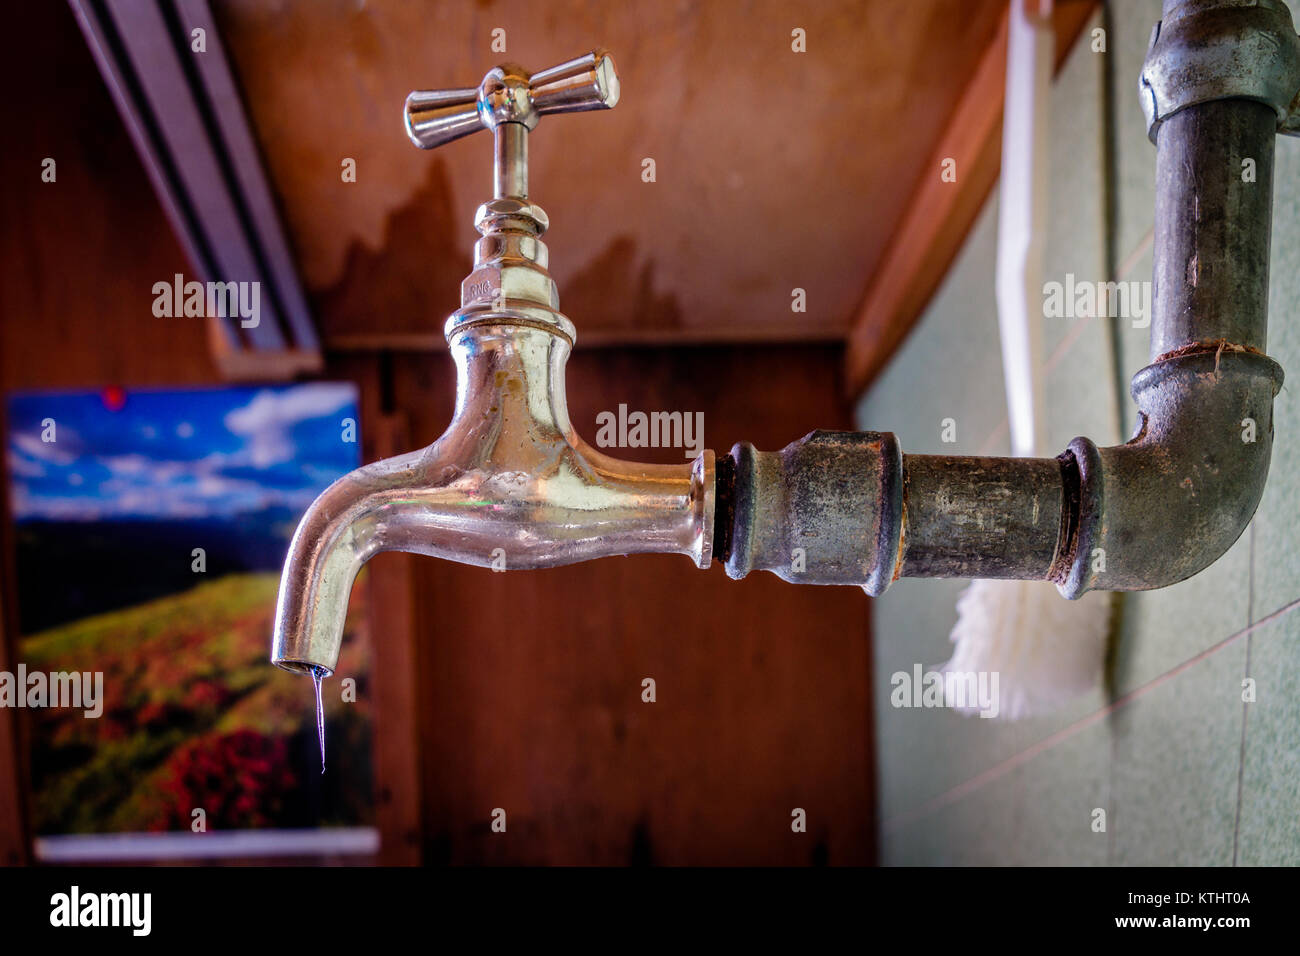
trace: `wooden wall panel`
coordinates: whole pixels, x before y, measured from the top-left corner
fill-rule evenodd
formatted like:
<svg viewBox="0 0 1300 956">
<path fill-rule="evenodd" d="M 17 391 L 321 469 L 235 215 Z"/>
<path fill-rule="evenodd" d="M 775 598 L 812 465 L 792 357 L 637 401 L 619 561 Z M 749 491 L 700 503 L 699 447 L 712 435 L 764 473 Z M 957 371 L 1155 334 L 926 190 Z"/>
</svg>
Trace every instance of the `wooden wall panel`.
<svg viewBox="0 0 1300 956">
<path fill-rule="evenodd" d="M 217 381 L 201 319 L 156 319 L 152 314 L 152 284 L 188 268 L 68 7 L 63 3 L 20 4 L 5 14 L 13 48 L 0 62 L 0 83 L 12 93 L 0 100 L 0 121 L 11 133 L 0 153 L 0 377 L 0 390 L 128 384 L 193 384 Z M 26 746 L 15 711 L 0 709 L 0 863 L 28 860 L 28 834 L 23 814 Z M 5 491 L 0 493 L 0 584 L 7 598 L 13 594 L 12 539 Z M 17 602 L 4 599 L 0 624 L 0 669 L 12 669 Z M 42 163 L 54 159 L 55 181 L 42 182 Z"/>
<path fill-rule="evenodd" d="M 371 567 L 377 666 L 388 668 L 375 686 L 412 679 L 418 735 L 400 701 L 377 719 L 382 740 L 377 792 L 392 784 L 392 801 L 378 808 L 389 862 L 473 862 L 846 863 L 872 860 L 873 837 L 867 598 L 853 589 L 798 588 L 765 574 L 732 583 L 718 566 L 701 572 L 682 556 L 638 556 L 542 572 L 498 574 L 416 557 L 382 554 Z M 65 5 L 27 4 L 12 13 L 28 54 L 0 62 L 8 87 L 38 93 L 4 100 L 7 128 L 25 130 L 0 155 L 7 188 L 0 195 L 0 388 L 216 384 L 203 325 L 151 315 L 152 283 L 188 269 Z M 736 439 L 775 449 L 816 427 L 849 427 L 849 412 L 840 399 L 842 350 L 828 346 L 579 351 L 570 364 L 569 390 L 574 422 L 590 438 L 598 410 L 628 407 L 705 412 L 707 444 L 724 453 Z M 327 374 L 363 386 L 363 436 L 375 442 L 382 416 L 402 415 L 412 448 L 432 441 L 449 420 L 454 386 L 449 358 L 439 352 L 394 357 L 388 389 L 374 352 L 333 358 Z M 11 726 L 0 727 L 0 856 L 4 860 L 27 852 Z M 507 835 L 491 834 L 488 815 L 498 805 L 509 811 Z M 47 154 L 58 161 L 57 184 L 40 182 L 40 162 Z M 640 702 L 641 680 L 648 675 L 659 683 L 656 704 Z M 790 833 L 790 810 L 808 811 L 808 834 Z M 454 296 L 426 322 L 437 329 Z M 414 668 L 400 657 L 414 637 Z M 645 457 L 670 460 L 676 452 L 646 450 Z"/>
<path fill-rule="evenodd" d="M 71 13 L 65 3 L 18 4 L 10 13 L 10 37 L 21 38 L 21 52 L 0 59 L 0 77 L 13 94 L 3 99 L 4 128 L 15 132 L 0 151 L 0 223 L 0 383 L 10 388 L 217 381 L 201 318 L 157 318 L 152 314 L 153 284 L 190 271 Z M 42 182 L 42 161 L 55 159 L 56 182 Z"/>
<path fill-rule="evenodd" d="M 418 865 L 422 859 L 423 842 L 420 768 L 421 762 L 417 713 L 420 679 L 417 663 L 418 628 L 414 617 L 417 556 L 396 552 L 377 555 L 368 565 L 355 586 L 369 588 L 366 625 L 374 660 L 372 668 L 372 746 L 375 823 L 381 834 L 377 863 L 393 866 Z M 355 381 L 359 387 L 362 447 L 366 462 L 410 451 L 412 444 L 407 416 L 393 405 L 389 361 L 370 355 L 339 357 L 329 362 L 329 374 L 334 378 Z"/>
</svg>

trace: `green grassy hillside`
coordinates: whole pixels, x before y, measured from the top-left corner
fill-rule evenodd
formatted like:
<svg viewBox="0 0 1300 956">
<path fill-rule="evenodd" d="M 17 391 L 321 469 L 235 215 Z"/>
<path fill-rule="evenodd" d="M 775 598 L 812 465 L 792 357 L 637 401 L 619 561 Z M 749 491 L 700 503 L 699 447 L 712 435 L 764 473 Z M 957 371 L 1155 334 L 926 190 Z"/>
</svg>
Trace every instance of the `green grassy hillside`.
<svg viewBox="0 0 1300 956">
<path fill-rule="evenodd" d="M 26 710 L 30 722 L 35 822 L 38 833 L 189 829 L 194 808 L 204 809 L 209 829 L 255 826 L 296 826 L 366 822 L 369 815 L 369 714 L 367 704 L 368 649 L 355 633 L 365 587 L 355 587 L 338 674 L 325 684 L 330 778 L 322 781 L 315 741 L 314 696 L 310 680 L 275 669 L 267 660 L 278 578 L 273 573 L 224 576 L 175 595 L 67 624 L 22 639 L 19 652 L 29 671 L 103 671 L 103 715 L 87 720 L 80 709 Z M 341 702 L 338 681 L 346 676 L 357 679 L 357 703 Z"/>
</svg>

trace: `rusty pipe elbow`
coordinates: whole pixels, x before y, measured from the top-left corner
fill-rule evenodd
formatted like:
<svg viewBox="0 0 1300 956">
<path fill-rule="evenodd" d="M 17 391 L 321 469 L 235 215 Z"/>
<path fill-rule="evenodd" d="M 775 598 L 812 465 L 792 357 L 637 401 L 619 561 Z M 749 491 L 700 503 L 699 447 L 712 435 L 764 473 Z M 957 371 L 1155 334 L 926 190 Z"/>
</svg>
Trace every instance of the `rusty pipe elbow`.
<svg viewBox="0 0 1300 956">
<path fill-rule="evenodd" d="M 1228 550 L 1248 525 L 1262 495 L 1271 455 L 1273 400 L 1283 381 L 1282 369 L 1263 354 L 1266 346 L 1274 151 L 1278 115 L 1258 98 L 1229 95 L 1225 87 L 1221 97 L 1202 102 L 1194 96 L 1160 121 L 1157 138 L 1152 362 L 1135 376 L 1130 389 L 1138 408 L 1138 433 L 1125 445 L 1100 449 L 1085 439 L 1076 439 L 1068 450 L 1078 468 L 1077 536 L 1070 544 L 1069 568 L 1058 581 L 1063 594 L 1074 598 L 1091 589 L 1137 590 L 1168 586 L 1199 572 Z M 1179 6 L 1178 23 L 1186 25 L 1192 15 L 1251 36 L 1259 35 L 1249 8 L 1198 0 Z M 1205 51 L 1195 44 L 1174 45 L 1182 53 L 1170 60 L 1166 43 L 1153 48 L 1143 75 L 1159 76 L 1176 64 L 1195 65 Z M 1247 79 L 1264 83 L 1268 70 L 1245 54 L 1234 33 L 1223 41 L 1242 55 Z M 1252 158 L 1255 176 L 1241 174 L 1239 156 Z M 1269 14 L 1291 19 L 1283 7 Z"/>
<path fill-rule="evenodd" d="M 1273 400 L 1283 381 L 1282 369 L 1272 360 L 1256 352 L 1219 346 L 1171 355 L 1144 368 L 1132 381 L 1132 394 L 1139 407 L 1138 433 L 1124 445 L 1099 449 L 1085 437 L 1073 440 L 1068 451 L 1078 466 L 1077 535 L 1072 543 L 1067 573 L 1057 586 L 1066 597 L 1077 598 L 1090 589 L 1143 590 L 1173 585 L 1208 567 L 1233 545 L 1254 515 L 1265 486 L 1271 454 Z"/>
</svg>

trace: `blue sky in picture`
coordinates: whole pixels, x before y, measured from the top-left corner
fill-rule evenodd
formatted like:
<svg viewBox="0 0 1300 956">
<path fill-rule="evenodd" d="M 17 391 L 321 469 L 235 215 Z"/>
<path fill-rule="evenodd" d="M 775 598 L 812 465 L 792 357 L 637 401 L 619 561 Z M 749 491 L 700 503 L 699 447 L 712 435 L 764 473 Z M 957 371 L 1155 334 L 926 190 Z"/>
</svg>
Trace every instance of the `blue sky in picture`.
<svg viewBox="0 0 1300 956">
<path fill-rule="evenodd" d="M 130 519 L 232 518 L 272 507 L 301 512 L 324 487 L 359 464 L 359 441 L 345 442 L 343 419 L 358 419 L 356 389 L 349 383 L 310 383 L 285 386 L 179 390 L 126 390 L 114 388 L 90 392 L 15 393 L 8 397 L 7 453 L 14 520 L 92 521 Z M 53 420 L 55 442 L 43 441 L 47 420 Z"/>
</svg>

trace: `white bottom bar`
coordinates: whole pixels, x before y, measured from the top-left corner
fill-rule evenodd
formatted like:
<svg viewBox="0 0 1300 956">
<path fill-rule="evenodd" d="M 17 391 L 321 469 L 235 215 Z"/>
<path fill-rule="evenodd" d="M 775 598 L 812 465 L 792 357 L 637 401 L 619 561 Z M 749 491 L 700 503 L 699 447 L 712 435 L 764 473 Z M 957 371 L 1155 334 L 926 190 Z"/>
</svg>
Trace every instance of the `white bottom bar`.
<svg viewBox="0 0 1300 956">
<path fill-rule="evenodd" d="M 58 835 L 37 837 L 34 842 L 35 858 L 44 863 L 89 863 L 192 859 L 309 856 L 328 854 L 364 855 L 378 853 L 380 833 L 374 828 L 356 827 L 301 830 L 278 829 L 194 833 L 186 832 Z"/>
</svg>

